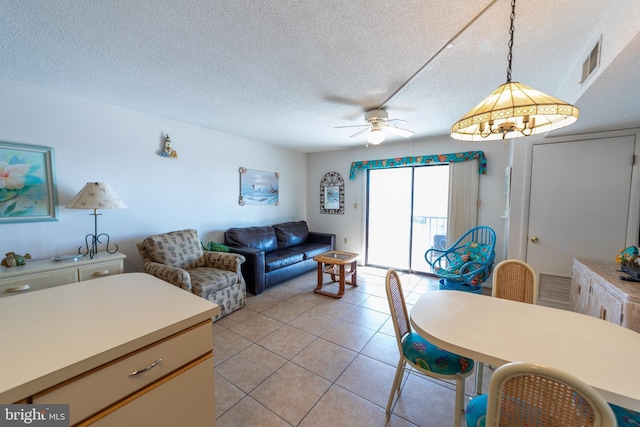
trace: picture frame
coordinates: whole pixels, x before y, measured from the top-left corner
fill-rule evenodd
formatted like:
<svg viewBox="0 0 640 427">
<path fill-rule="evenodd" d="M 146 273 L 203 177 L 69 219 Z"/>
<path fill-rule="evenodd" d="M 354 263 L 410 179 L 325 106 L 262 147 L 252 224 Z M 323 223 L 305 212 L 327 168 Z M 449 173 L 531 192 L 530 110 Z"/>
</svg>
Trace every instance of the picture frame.
<svg viewBox="0 0 640 427">
<path fill-rule="evenodd" d="M 240 181 L 240 186 L 239 203 L 241 206 L 248 205 L 279 205 L 279 173 L 275 172 L 267 172 L 239 167 Z"/>
<path fill-rule="evenodd" d="M 54 149 L 51 147 L 13 143 L 0 141 L 0 180 L 4 181 L 0 187 L 0 223 L 12 223 L 46 221 L 59 221 L 58 211 L 57 194 L 54 169 Z"/>
<path fill-rule="evenodd" d="M 344 214 L 344 181 L 341 175 L 337 172 L 328 172 L 323 177 L 320 184 L 320 210 L 321 214 Z"/>
</svg>

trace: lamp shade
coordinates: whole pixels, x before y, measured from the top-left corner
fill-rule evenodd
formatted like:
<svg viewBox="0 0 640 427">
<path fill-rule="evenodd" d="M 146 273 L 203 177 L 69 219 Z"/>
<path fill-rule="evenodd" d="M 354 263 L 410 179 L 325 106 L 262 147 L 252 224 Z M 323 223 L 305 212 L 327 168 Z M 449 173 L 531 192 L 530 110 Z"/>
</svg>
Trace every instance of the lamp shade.
<svg viewBox="0 0 640 427">
<path fill-rule="evenodd" d="M 127 207 L 121 199 L 111 188 L 108 184 L 99 182 L 88 182 L 66 207 L 74 209 L 123 209 Z"/>
<path fill-rule="evenodd" d="M 494 140 L 498 139 L 513 138 L 548 132 L 574 123 L 580 117 L 578 108 L 556 98 L 517 82 L 507 82 L 498 88 L 471 110 L 461 119 L 451 127 L 451 136 L 456 139 L 471 141 Z M 527 134 L 520 131 L 526 128 Z"/>
</svg>

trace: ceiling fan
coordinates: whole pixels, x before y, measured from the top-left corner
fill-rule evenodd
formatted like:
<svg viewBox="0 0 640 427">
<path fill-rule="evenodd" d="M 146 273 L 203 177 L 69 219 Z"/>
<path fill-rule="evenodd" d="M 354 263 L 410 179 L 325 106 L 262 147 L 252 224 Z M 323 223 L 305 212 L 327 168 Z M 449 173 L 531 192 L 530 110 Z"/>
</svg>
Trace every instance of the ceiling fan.
<svg viewBox="0 0 640 427">
<path fill-rule="evenodd" d="M 377 145 L 384 141 L 387 132 L 399 135 L 405 138 L 411 137 L 414 133 L 414 132 L 401 128 L 390 122 L 401 122 L 406 123 L 406 120 L 396 119 L 388 119 L 388 114 L 386 110 L 379 108 L 376 109 L 368 110 L 365 114 L 365 121 L 367 124 L 358 125 L 336 126 L 336 128 L 363 127 L 366 128 L 357 132 L 350 136 L 351 138 L 369 130 L 369 134 L 367 136 L 367 141 L 372 144 Z"/>
</svg>

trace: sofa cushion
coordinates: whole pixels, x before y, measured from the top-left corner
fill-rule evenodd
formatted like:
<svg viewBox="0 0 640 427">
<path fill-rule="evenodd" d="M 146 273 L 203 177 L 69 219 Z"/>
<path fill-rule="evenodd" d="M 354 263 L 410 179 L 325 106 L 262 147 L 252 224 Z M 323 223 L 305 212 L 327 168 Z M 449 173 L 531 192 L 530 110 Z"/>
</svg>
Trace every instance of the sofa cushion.
<svg viewBox="0 0 640 427">
<path fill-rule="evenodd" d="M 299 262 L 304 261 L 304 254 L 301 252 L 290 250 L 285 250 L 276 251 L 266 254 L 265 259 L 265 268 L 266 272 L 273 271 Z"/>
<path fill-rule="evenodd" d="M 231 228 L 225 232 L 225 243 L 230 246 L 235 246 L 248 247 L 265 251 L 266 252 L 270 252 L 278 249 L 278 245 L 274 228 L 270 226 L 259 226 L 255 227 Z"/>
<path fill-rule="evenodd" d="M 144 239 L 143 244 L 153 261 L 159 263 L 174 267 L 187 269 L 205 266 L 204 252 L 196 230 L 192 229 L 187 229 L 150 236 Z"/>
<path fill-rule="evenodd" d="M 314 243 L 306 243 L 291 249 L 293 249 L 304 254 L 304 259 L 310 259 L 323 253 L 327 252 L 331 250 L 331 246 L 330 245 Z"/>
<path fill-rule="evenodd" d="M 294 222 L 287 222 L 273 225 L 276 235 L 279 249 L 283 249 L 294 246 L 297 246 L 306 242 L 307 241 L 309 232 L 307 224 L 305 221 L 296 221 Z"/>
</svg>

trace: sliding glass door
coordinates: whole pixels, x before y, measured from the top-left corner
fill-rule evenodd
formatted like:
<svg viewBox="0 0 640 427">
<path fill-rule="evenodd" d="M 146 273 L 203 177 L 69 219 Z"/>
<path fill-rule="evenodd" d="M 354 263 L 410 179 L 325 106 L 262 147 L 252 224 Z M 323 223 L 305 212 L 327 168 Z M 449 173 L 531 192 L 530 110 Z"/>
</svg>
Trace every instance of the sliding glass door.
<svg viewBox="0 0 640 427">
<path fill-rule="evenodd" d="M 367 231 L 366 264 L 374 266 L 419 272 L 432 272 L 423 257 L 426 250 L 446 240 L 449 175 L 449 166 L 445 164 L 413 167 L 368 170 L 367 204 Z"/>
</svg>

